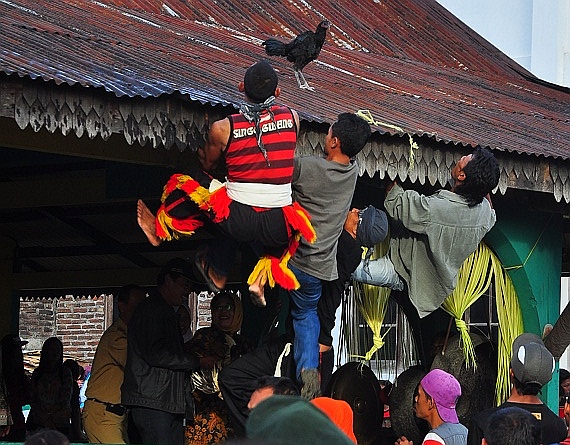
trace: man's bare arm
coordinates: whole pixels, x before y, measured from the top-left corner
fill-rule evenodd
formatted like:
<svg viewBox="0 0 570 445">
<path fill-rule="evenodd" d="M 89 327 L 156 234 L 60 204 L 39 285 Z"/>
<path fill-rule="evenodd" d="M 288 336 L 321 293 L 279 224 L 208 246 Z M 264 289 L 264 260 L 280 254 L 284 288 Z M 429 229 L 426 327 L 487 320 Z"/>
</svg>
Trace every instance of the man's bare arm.
<svg viewBox="0 0 570 445">
<path fill-rule="evenodd" d="M 292 114 L 294 119 L 297 131 L 297 136 L 299 133 L 300 128 L 300 123 L 298 114 L 295 110 L 291 109 Z"/>
<path fill-rule="evenodd" d="M 227 145 L 230 134 L 230 122 L 228 118 L 226 118 L 214 122 L 211 127 L 208 133 L 208 137 L 205 146 L 198 149 L 198 157 L 205 171 L 210 171 L 216 167 Z"/>
</svg>

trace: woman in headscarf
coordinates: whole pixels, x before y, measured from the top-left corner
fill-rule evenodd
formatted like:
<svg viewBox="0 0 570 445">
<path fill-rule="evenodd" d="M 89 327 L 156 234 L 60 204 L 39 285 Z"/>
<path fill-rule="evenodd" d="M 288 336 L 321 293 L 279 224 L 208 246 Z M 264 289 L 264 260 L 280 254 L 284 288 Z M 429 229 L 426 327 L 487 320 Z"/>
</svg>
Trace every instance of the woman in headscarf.
<svg viewBox="0 0 570 445">
<path fill-rule="evenodd" d="M 233 429 L 231 425 L 225 404 L 221 397 L 217 379 L 219 371 L 226 365 L 253 349 L 251 343 L 238 333 L 241 328 L 243 313 L 241 301 L 238 295 L 226 291 L 222 291 L 213 297 L 210 304 L 211 316 L 211 326 L 197 330 L 188 346 L 190 351 L 197 353 L 201 356 L 201 369 L 192 374 L 192 382 L 195 389 L 193 393 L 195 409 L 194 422 L 190 422 L 186 428 L 185 439 L 187 444 L 209 444 L 222 442 L 233 436 Z"/>
</svg>

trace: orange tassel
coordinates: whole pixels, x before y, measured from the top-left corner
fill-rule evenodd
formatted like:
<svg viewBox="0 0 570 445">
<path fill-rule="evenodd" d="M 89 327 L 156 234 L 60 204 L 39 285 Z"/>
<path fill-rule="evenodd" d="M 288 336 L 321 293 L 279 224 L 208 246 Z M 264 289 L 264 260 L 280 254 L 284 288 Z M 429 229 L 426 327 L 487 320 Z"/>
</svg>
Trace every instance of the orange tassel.
<svg viewBox="0 0 570 445">
<path fill-rule="evenodd" d="M 165 185 L 163 189 L 163 193 L 161 197 L 161 202 L 165 202 L 166 199 L 170 193 L 171 193 L 178 188 L 179 180 L 180 177 L 185 175 L 179 174 L 173 174 L 169 179 Z"/>
<path fill-rule="evenodd" d="M 271 271 L 274 281 L 286 290 L 298 289 L 301 286 L 294 274 L 287 266 L 287 262 L 284 262 L 275 257 L 271 257 Z"/>
<path fill-rule="evenodd" d="M 228 197 L 226 188 L 225 186 L 220 188 L 211 194 L 210 193 L 209 201 L 210 207 L 214 213 L 214 217 L 213 222 L 218 223 L 228 218 L 230 212 L 229 207 L 232 200 Z"/>
<path fill-rule="evenodd" d="M 294 231 L 298 231 L 309 243 L 313 243 L 316 239 L 316 233 L 310 222 L 310 217 L 304 209 L 296 202 L 291 205 L 283 208 L 284 215 L 287 223 Z"/>
<path fill-rule="evenodd" d="M 169 224 L 172 219 L 168 215 L 165 211 L 163 203 L 159 209 L 156 215 L 155 222 L 155 233 L 161 240 L 165 240 L 170 241 L 172 237 L 169 231 Z"/>
<path fill-rule="evenodd" d="M 197 229 L 203 226 L 204 222 L 196 217 L 191 217 L 181 220 L 173 219 L 171 223 L 171 227 L 175 233 L 185 236 L 190 236 L 194 234 Z M 180 236 L 175 236 L 178 238 Z"/>
</svg>

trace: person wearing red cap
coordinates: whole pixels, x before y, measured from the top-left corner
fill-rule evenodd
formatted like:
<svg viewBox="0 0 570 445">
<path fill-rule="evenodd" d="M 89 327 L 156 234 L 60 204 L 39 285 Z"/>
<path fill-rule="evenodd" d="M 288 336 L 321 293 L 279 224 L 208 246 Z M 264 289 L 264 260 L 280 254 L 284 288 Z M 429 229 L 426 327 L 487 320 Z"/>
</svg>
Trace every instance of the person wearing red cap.
<svg viewBox="0 0 570 445">
<path fill-rule="evenodd" d="M 431 429 L 425 437 L 422 443 L 424 445 L 466 445 L 468 429 L 460 423 L 456 411 L 456 404 L 461 394 L 461 385 L 454 376 L 440 369 L 432 369 L 420 382 L 414 400 L 415 416 L 427 421 Z M 396 440 L 395 445 L 414 445 L 404 435 Z"/>
</svg>

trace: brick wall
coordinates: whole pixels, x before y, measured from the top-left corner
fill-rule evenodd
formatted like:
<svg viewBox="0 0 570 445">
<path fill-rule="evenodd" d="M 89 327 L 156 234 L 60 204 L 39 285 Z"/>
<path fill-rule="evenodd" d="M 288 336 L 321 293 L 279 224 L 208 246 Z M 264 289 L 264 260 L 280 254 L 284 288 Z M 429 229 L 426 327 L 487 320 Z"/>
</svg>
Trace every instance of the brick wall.
<svg viewBox="0 0 570 445">
<path fill-rule="evenodd" d="M 43 342 L 49 337 L 56 336 L 64 343 L 64 356 L 75 358 L 82 366 L 91 365 L 100 337 L 107 327 L 111 325 L 118 312 L 115 308 L 117 299 L 110 295 L 101 295 L 76 297 L 71 295 L 51 298 L 20 298 L 19 334 L 22 339 L 30 342 L 23 348 L 27 355 L 32 357 L 31 362 L 39 361 L 39 354 L 32 352 L 41 350 Z M 202 327 L 210 326 L 211 320 L 209 306 L 211 296 L 207 292 L 203 292 L 198 295 L 192 293 L 187 300 L 193 316 L 192 325 L 193 332 Z"/>
<path fill-rule="evenodd" d="M 19 334 L 22 339 L 30 341 L 25 347 L 25 351 L 39 351 L 44 341 L 48 338 L 54 336 L 58 337 L 63 343 L 65 357 L 70 356 L 84 364 L 91 364 L 99 339 L 106 328 L 111 324 L 113 317 L 113 295 L 89 296 L 76 297 L 68 295 L 55 298 L 20 298 L 20 307 Z"/>
<path fill-rule="evenodd" d="M 111 296 L 104 295 L 99 297 L 84 297 L 76 298 L 69 296 L 58 300 L 57 311 L 57 325 L 56 336 L 60 338 L 64 345 L 64 349 L 83 361 L 91 362 L 93 358 L 99 339 L 108 326 L 106 323 L 106 300 L 114 298 Z M 112 313 L 108 320 L 112 320 Z"/>
</svg>

